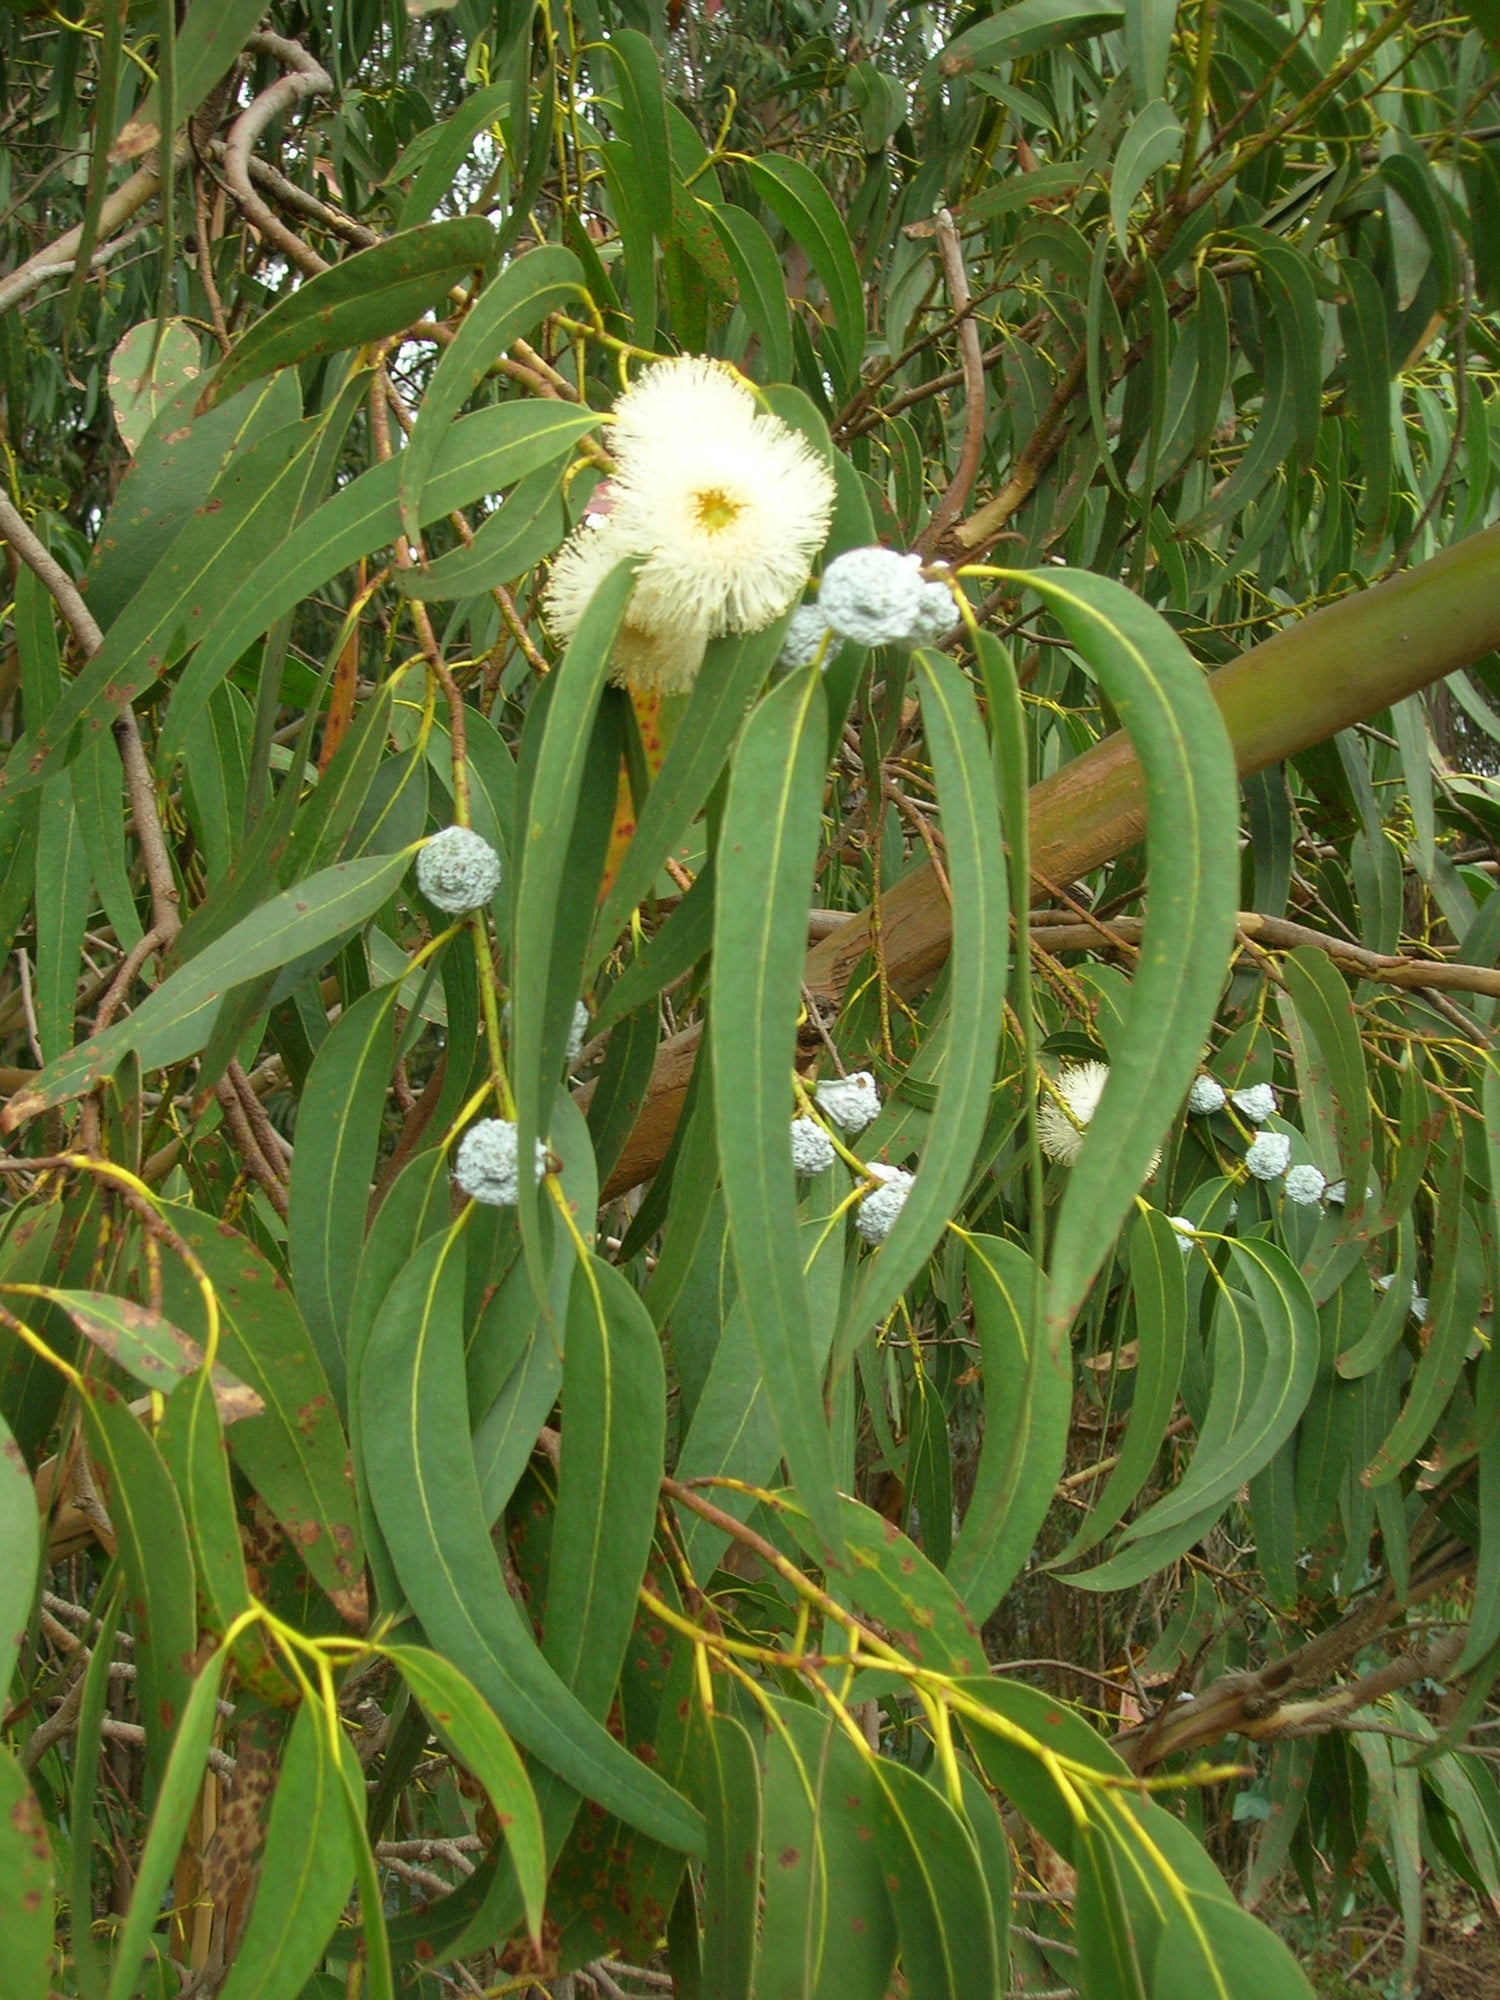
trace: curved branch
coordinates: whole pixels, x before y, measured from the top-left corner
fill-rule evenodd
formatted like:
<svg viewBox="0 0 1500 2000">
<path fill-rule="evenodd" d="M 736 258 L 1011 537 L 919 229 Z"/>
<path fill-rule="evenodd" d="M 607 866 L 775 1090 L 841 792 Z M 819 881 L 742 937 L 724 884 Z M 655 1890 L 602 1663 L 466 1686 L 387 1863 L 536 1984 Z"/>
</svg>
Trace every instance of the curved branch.
<svg viewBox="0 0 1500 2000">
<path fill-rule="evenodd" d="M 286 73 L 253 100 L 231 126 L 223 152 L 223 177 L 244 217 L 278 250 L 307 275 L 314 276 L 331 267 L 281 221 L 251 185 L 251 153 L 258 138 L 275 119 L 290 112 L 300 102 L 317 95 L 331 95 L 335 89 L 333 78 L 298 44 L 279 35 L 263 33 L 251 37 L 246 46 L 253 53 L 270 54 L 283 64 Z"/>
</svg>

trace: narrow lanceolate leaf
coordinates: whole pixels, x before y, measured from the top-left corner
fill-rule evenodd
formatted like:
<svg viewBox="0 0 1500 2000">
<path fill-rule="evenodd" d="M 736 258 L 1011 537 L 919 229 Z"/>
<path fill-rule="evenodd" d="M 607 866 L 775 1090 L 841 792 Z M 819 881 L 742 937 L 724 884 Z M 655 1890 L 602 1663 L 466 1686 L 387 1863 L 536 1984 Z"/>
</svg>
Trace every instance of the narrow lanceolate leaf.
<svg viewBox="0 0 1500 2000">
<path fill-rule="evenodd" d="M 348 1898 L 357 1865 L 326 1712 L 319 1703 L 305 1701 L 298 1710 L 282 1751 L 254 1906 L 228 1978 L 220 1990 L 224 2000 L 278 2000 L 281 1995 L 301 1992 L 317 1966 Z"/>
<path fill-rule="evenodd" d="M 452 1752 L 483 1784 L 506 1840 L 524 1898 L 528 1927 L 533 1938 L 539 1938 L 546 1883 L 546 1848 L 537 1802 L 521 1760 L 494 1714 L 451 1662 L 425 1648 L 402 1645 L 384 1649 Z"/>
<path fill-rule="evenodd" d="M 574 1274 L 569 1305 L 562 1392 L 562 1439 L 558 1499 L 552 1538 L 543 1651 L 547 1660 L 590 1712 L 605 1712 L 620 1671 L 635 1615 L 637 1591 L 650 1553 L 662 1468 L 666 1418 L 665 1383 L 660 1341 L 649 1312 L 620 1272 L 595 1255 Z"/>
<path fill-rule="evenodd" d="M 271 432 L 233 462 L 179 530 L 170 547 L 105 635 L 104 643 L 66 688 L 60 701 L 13 747 L 0 773 L 0 798 L 12 796 L 47 778 L 72 753 L 101 738 L 120 707 L 164 672 L 170 660 L 207 630 L 245 565 L 256 566 L 285 540 L 313 464 L 320 425 L 296 423 Z"/>
<path fill-rule="evenodd" d="M 375 1322 L 361 1368 L 362 1436 L 371 1492 L 400 1581 L 432 1644 L 462 1670 L 512 1734 L 543 1763 L 580 1791 L 664 1843 L 692 1852 L 701 1845 L 701 1824 L 683 1799 L 607 1734 L 545 1662 L 507 1589 L 481 1504 L 471 1453 L 452 1448 L 469 1431 L 462 1331 L 464 1272 L 461 1235 L 450 1231 L 423 1244 L 400 1275 Z"/>
<path fill-rule="evenodd" d="M 967 682 L 952 663 L 936 653 L 918 652 L 913 662 L 942 819 L 953 919 L 949 997 L 938 1093 L 915 1184 L 883 1246 L 868 1266 L 849 1313 L 850 1327 L 859 1333 L 879 1323 L 926 1261 L 961 1199 L 987 1119 L 1006 992 L 1009 928 L 1006 864 L 1000 836 L 1000 812 L 988 742 Z"/>
<path fill-rule="evenodd" d="M 217 1712 L 217 1700 L 227 1653 L 221 1649 L 213 1654 L 193 1683 L 156 1801 L 137 1868 L 128 1912 L 116 1940 L 107 2000 L 131 2000 L 137 1991 L 140 1972 L 201 1786 Z"/>
<path fill-rule="evenodd" d="M 1472 1341 L 1485 1283 L 1485 1264 L 1482 1240 L 1467 1210 L 1460 1217 L 1457 1254 L 1444 1259 L 1436 1270 L 1431 1312 L 1431 1333 L 1411 1382 L 1401 1414 L 1363 1475 L 1366 1484 L 1377 1488 L 1390 1482 L 1414 1457 L 1448 1403 Z"/>
<path fill-rule="evenodd" d="M 519 1157 L 529 1161 L 540 1136 L 564 1053 L 564 1042 L 553 1038 L 572 1016 L 571 995 L 563 1023 L 550 1005 L 554 944 L 559 928 L 559 900 L 594 727 L 613 645 L 633 584 L 633 566 L 621 562 L 598 586 L 549 688 L 550 698 L 520 836 L 514 925 L 512 1015 L 512 1080 L 517 1106 Z M 540 1295 L 547 1282 L 538 1240 L 538 1195 L 532 1175 L 521 1174 L 519 1210 L 527 1256 Z"/>
<path fill-rule="evenodd" d="M 344 1591 L 358 1592 L 364 1560 L 350 1475 L 348 1447 L 328 1382 L 292 1294 L 266 1256 L 246 1238 L 187 1204 L 168 1204 L 165 1216 L 201 1261 L 218 1298 L 221 1317 L 220 1352 L 227 1366 L 260 1396 L 264 1414 L 235 1424 L 227 1434 L 231 1456 L 286 1532 L 301 1562 L 337 1603 Z M 173 1258 L 164 1263 L 165 1302 L 176 1320 L 201 1340 L 203 1305 L 196 1287 Z"/>
<path fill-rule="evenodd" d="M 355 561 L 392 543 L 399 529 L 399 459 L 375 465 L 328 498 L 300 527 L 290 543 L 236 571 L 233 589 L 178 680 L 163 728 L 159 756 L 165 761 L 181 753 L 191 721 L 243 652 L 281 617 Z M 502 403 L 454 423 L 443 435 L 418 509 L 421 526 L 505 487 L 565 455 L 574 442 L 597 424 L 598 418 L 563 403 Z"/>
<path fill-rule="evenodd" d="M 607 955 L 637 905 L 649 894 L 664 861 L 701 810 L 751 702 L 765 681 L 785 633 L 780 619 L 763 633 L 726 636 L 711 642 L 704 663 L 663 763 L 641 808 L 635 833 L 595 923 L 594 959 Z"/>
<path fill-rule="evenodd" d="M 4 1949 L 6 1991 L 17 2000 L 47 2000 L 51 1986 L 55 1913 L 52 1854 L 46 1819 L 17 1759 L 0 1744 L 0 1942 Z"/>
<path fill-rule="evenodd" d="M 875 1760 L 874 1775 L 878 1798 L 874 1833 L 895 1915 L 903 1970 L 912 2000 L 998 2000 L 999 1988 L 993 1924 L 988 1913 L 988 1894 L 973 1841 L 961 1818 L 932 1786 L 908 1766 L 883 1758 Z"/>
<path fill-rule="evenodd" d="M 494 362 L 517 337 L 531 332 L 549 313 L 571 299 L 587 297 L 580 267 L 572 253 L 556 245 L 543 245 L 501 272 L 475 300 L 452 342 L 444 349 L 423 397 L 415 427 L 399 462 L 402 531 L 413 540 L 418 532 L 423 494 L 440 446 L 452 421 Z"/>
<path fill-rule="evenodd" d="M 420 225 L 359 252 L 305 282 L 259 319 L 215 372 L 200 398 L 199 410 L 208 410 L 256 379 L 311 358 L 380 340 L 409 326 L 442 301 L 449 289 L 486 265 L 495 245 L 494 231 L 482 218 L 463 218 Z"/>
<path fill-rule="evenodd" d="M 87 852 L 74 802 L 69 771 L 60 771 L 42 787 L 36 863 L 36 1008 L 38 1037 L 44 1061 L 57 1061 L 73 1047 L 75 1002 L 88 916 L 93 901 Z"/>
<path fill-rule="evenodd" d="M 715 990 L 710 1029 L 720 1160 L 743 1302 L 760 1362 L 762 1380 L 798 1495 L 829 1551 L 843 1547 L 831 1451 L 817 1373 L 810 1359 L 809 1311 L 798 1245 L 795 1181 L 788 1136 L 793 1107 L 791 1079 L 808 908 L 820 822 L 826 701 L 816 667 L 790 676 L 765 699 L 744 732 L 733 766 L 718 855 L 719 882 L 714 927 Z"/>
<path fill-rule="evenodd" d="M 756 191 L 806 254 L 825 285 L 833 310 L 837 333 L 838 353 L 847 377 L 856 376 L 863 351 L 865 330 L 863 290 L 846 226 L 823 182 L 806 163 L 786 155 L 768 153 L 746 164 Z"/>
<path fill-rule="evenodd" d="M 182 1509 L 165 1464 L 144 1427 L 114 1390 L 102 1385 L 81 1400 L 89 1448 L 99 1470 L 104 1501 L 115 1530 L 127 1581 L 127 1606 L 134 1630 L 138 1704 L 146 1732 L 148 1765 L 155 1785 L 166 1769 L 169 1750 L 190 1691 L 197 1629 L 193 1566 Z"/>
<path fill-rule="evenodd" d="M 1131 1234 L 1129 1260 L 1135 1307 L 1138 1356 L 1129 1421 L 1113 1468 L 1072 1540 L 1055 1560 L 1060 1565 L 1096 1546 L 1135 1500 L 1156 1462 L 1176 1399 L 1186 1346 L 1187 1308 L 1181 1239 L 1161 1212 L 1152 1208 L 1141 1214 Z"/>
<path fill-rule="evenodd" d="M 1250 1296 L 1225 1286 L 1215 1315 L 1213 1387 L 1207 1413 L 1190 1466 L 1179 1485 L 1130 1524 L 1120 1540 L 1119 1552 L 1098 1568 L 1070 1578 L 1076 1586 L 1092 1589 L 1120 1589 L 1155 1571 L 1191 1544 L 1240 1486 L 1265 1467 L 1294 1430 L 1310 1398 L 1318 1367 L 1320 1337 L 1317 1314 L 1305 1282 L 1282 1250 L 1261 1239 L 1231 1240 L 1228 1245 L 1233 1266 Z"/>
<path fill-rule="evenodd" d="M 1048 1326 L 1053 1344 L 1063 1340 L 1192 1080 L 1224 980 L 1239 895 L 1237 791 L 1232 753 L 1222 720 L 1197 664 L 1165 621 L 1121 585 L 1079 570 L 1017 573 L 1051 611 L 1113 704 L 1143 766 L 1147 796 L 1147 918 L 1127 1021 L 1104 1094 L 1069 1182 L 1056 1223 L 1049 1272 Z"/>
<path fill-rule="evenodd" d="M 288 1251 L 298 1302 L 340 1403 L 345 1401 L 344 1344 L 348 1311 L 364 1240 L 364 1227 L 395 1047 L 394 1007 L 401 988 L 400 981 L 373 991 L 343 1013 L 319 1048 L 301 1095 L 289 1198 Z"/>
<path fill-rule="evenodd" d="M 333 865 L 268 901 L 174 973 L 133 1012 L 44 1069 L 26 1091 L 13 1096 L 4 1115 L 4 1130 L 10 1130 L 27 1118 L 83 1094 L 114 1068 L 128 1050 L 136 1051 L 143 1069 L 160 1067 L 197 1052 L 208 1041 L 221 998 L 229 989 L 278 969 L 361 925 L 379 908 L 410 866 L 412 848 L 394 854 Z"/>
<path fill-rule="evenodd" d="M 750 2000 L 755 1970 L 762 1814 L 759 1769 L 754 1747 L 745 1726 L 729 1714 L 699 1715 L 695 1722 L 698 1794 L 704 1815 L 707 1839 L 704 1885 L 703 1992 L 719 2000 Z"/>
<path fill-rule="evenodd" d="M 198 1344 L 155 1311 L 106 1293 L 38 1286 L 21 1288 L 26 1295 L 44 1298 L 67 1313 L 77 1330 L 145 1387 L 170 1394 L 182 1379 L 202 1368 L 204 1356 Z M 262 1414 L 264 1405 L 259 1395 L 217 1363 L 212 1372 L 213 1390 L 222 1421 L 227 1424 Z"/>
<path fill-rule="evenodd" d="M 1340 1169 L 1346 1182 L 1345 1222 L 1353 1222 L 1362 1214 L 1371 1161 L 1370 1101 L 1363 1050 L 1348 988 L 1324 952 L 1303 946 L 1289 954 L 1283 964 L 1287 990 L 1305 1029 L 1313 1038 L 1326 1066 L 1333 1094 Z"/>
<path fill-rule="evenodd" d="M 37 1579 L 41 1547 L 36 1496 L 24 1457 L 4 1420 L 0 1416 L 0 1689 L 7 1689 L 27 1630 Z"/>
<path fill-rule="evenodd" d="M 1050 1507 L 1071 1413 L 1072 1359 L 1066 1346 L 1054 1351 L 1040 1335 L 1041 1316 L 1034 1308 L 1034 1289 L 1043 1282 L 1031 1258 L 1018 1245 L 990 1236 L 973 1236 L 966 1249 L 966 1266 L 987 1391 L 987 1420 L 973 1494 L 945 1573 L 975 1619 L 985 1619 L 1028 1559 L 1038 1531 Z"/>
</svg>

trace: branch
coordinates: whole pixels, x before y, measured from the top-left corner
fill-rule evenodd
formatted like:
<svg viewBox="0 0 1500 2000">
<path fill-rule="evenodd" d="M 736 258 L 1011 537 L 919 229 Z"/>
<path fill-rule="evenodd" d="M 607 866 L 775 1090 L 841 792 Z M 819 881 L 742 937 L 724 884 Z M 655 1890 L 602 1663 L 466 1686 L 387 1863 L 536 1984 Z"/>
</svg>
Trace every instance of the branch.
<svg viewBox="0 0 1500 2000">
<path fill-rule="evenodd" d="M 958 338 L 965 390 L 965 430 L 958 465 L 947 488 L 915 543 L 922 555 L 928 557 L 960 513 L 971 492 L 978 473 L 985 435 L 986 379 L 979 330 L 971 312 L 971 295 L 960 242 L 950 211 L 942 207 L 935 217 L 935 230 L 954 316 L 958 319 Z"/>
<path fill-rule="evenodd" d="M 269 124 L 290 112 L 299 102 L 320 94 L 331 95 L 335 87 L 332 77 L 298 44 L 274 33 L 252 35 L 246 45 L 250 52 L 273 55 L 287 72 L 252 101 L 231 126 L 223 153 L 224 178 L 243 215 L 263 236 L 307 275 L 316 276 L 331 266 L 284 224 L 251 186 L 250 156 L 256 141 Z"/>
<path fill-rule="evenodd" d="M 81 223 L 38 251 L 0 281 L 0 313 L 26 299 L 50 278 L 71 272 L 84 234 Z M 100 239 L 111 236 L 158 191 L 161 173 L 154 162 L 138 170 L 106 199 L 100 212 L 97 235 Z M 102 243 L 90 260 L 91 269 L 124 245 L 120 242 Z"/>
<path fill-rule="evenodd" d="M 1382 584 L 1351 595 L 1291 625 L 1208 677 L 1243 777 L 1320 742 L 1500 647 L 1500 528 L 1495 526 Z M 1031 798 L 1032 861 L 1037 874 L 1066 885 L 1137 844 L 1145 828 L 1145 786 L 1141 768 L 1127 736 L 1116 733 L 1032 789 Z M 945 963 L 951 943 L 951 914 L 929 863 L 913 870 L 881 901 L 881 941 L 892 990 L 904 996 L 921 991 Z M 701 1032 L 696 1024 L 661 1044 L 639 1120 L 604 1191 L 614 1197 L 654 1176 L 664 1160 L 691 1078 Z M 852 971 L 871 949 L 870 913 L 851 915 L 809 952 L 803 979 L 819 1002 L 837 1006 Z"/>
</svg>

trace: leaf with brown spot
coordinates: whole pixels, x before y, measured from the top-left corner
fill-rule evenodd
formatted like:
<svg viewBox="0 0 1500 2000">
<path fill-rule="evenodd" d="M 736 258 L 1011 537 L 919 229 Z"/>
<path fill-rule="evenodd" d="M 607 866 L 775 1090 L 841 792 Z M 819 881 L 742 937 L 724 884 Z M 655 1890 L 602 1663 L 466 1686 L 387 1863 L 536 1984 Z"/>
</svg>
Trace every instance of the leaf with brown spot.
<svg viewBox="0 0 1500 2000">
<path fill-rule="evenodd" d="M 51 1851 L 42 1811 L 16 1759 L 0 1745 L 0 1935 L 4 1951 L 4 1988 L 8 2000 L 47 2000 L 52 1957 L 54 1905 Z"/>
<path fill-rule="evenodd" d="M 179 1381 L 203 1367 L 203 1349 L 163 1317 L 134 1302 L 98 1291 L 71 1291 L 38 1286 L 34 1293 L 63 1308 L 80 1332 L 146 1388 L 170 1395 Z M 217 1363 L 212 1372 L 214 1394 L 221 1421 L 227 1425 L 264 1413 L 262 1397 Z"/>
</svg>

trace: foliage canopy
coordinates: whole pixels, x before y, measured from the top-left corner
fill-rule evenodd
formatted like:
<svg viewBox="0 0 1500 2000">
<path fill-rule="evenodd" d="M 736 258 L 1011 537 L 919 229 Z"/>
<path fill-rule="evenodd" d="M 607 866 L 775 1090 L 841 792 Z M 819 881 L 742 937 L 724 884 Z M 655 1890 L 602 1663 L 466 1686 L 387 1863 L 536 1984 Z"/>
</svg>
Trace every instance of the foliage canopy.
<svg viewBox="0 0 1500 2000">
<path fill-rule="evenodd" d="M 0 1664 L 0 1963 L 17 1998 L 517 1991 L 589 1967 L 595 1990 L 841 2000 L 1075 1991 L 1090 2000 L 1293 2000 L 1311 1989 L 1258 1903 L 1310 1935 L 1379 1894 L 1400 1913 L 1409 1987 L 1434 1878 L 1500 1897 L 1500 1794 L 1476 1731 L 1500 1664 L 1500 1077 L 1490 1053 L 1499 978 L 1500 17 L 1381 0 L 1023 0 L 998 8 L 754 0 L 98 1 L 77 19 L 11 0 L 0 20 L 0 358 L 10 590 L 0 654 Z M 921 558 L 927 625 L 837 623 L 832 565 L 877 543 Z M 719 533 L 759 509 L 763 549 L 818 523 L 779 596 L 708 576 Z M 720 363 L 635 437 L 614 406 L 673 355 Z M 592 564 L 573 610 L 547 581 Z"/>
</svg>

